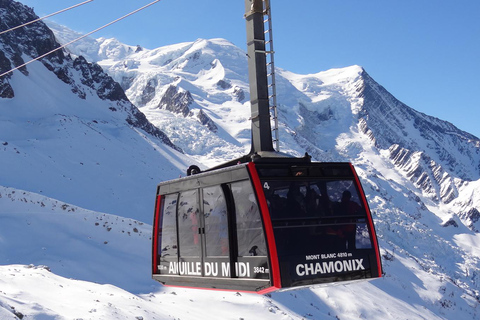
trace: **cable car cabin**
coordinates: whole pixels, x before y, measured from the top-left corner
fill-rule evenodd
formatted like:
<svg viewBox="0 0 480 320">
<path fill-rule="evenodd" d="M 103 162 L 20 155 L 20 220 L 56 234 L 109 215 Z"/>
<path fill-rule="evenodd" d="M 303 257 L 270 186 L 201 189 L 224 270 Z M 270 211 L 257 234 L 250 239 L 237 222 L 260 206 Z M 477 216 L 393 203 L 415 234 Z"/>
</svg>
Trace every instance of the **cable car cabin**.
<svg viewBox="0 0 480 320">
<path fill-rule="evenodd" d="M 273 159 L 265 159 L 198 174 L 158 184 L 154 225 L 153 248 L 153 278 L 166 285 L 237 290 L 264 293 L 285 288 L 340 281 L 381 277 L 381 263 L 373 221 L 360 183 L 352 165 L 348 163 L 312 163 L 293 158 Z"/>
</svg>

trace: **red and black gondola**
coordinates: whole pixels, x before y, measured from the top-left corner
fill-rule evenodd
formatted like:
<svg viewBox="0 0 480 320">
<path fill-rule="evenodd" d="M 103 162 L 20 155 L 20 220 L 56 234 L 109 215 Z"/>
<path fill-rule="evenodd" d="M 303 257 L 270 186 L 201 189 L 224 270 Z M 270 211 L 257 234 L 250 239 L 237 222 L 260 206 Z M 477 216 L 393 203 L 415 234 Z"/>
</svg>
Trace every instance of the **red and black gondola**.
<svg viewBox="0 0 480 320">
<path fill-rule="evenodd" d="M 333 163 L 313 162 L 307 154 L 302 158 L 296 158 L 274 151 L 272 143 L 263 15 L 270 10 L 268 0 L 245 0 L 250 92 L 252 115 L 252 148 L 250 154 L 201 173 L 198 168 L 189 168 L 187 177 L 161 183 L 157 187 L 155 211 L 153 224 L 152 277 L 166 285 L 266 293 L 274 290 L 341 281 L 378 278 L 382 275 L 380 255 L 374 225 L 364 192 L 354 168 L 350 163 Z"/>
<path fill-rule="evenodd" d="M 348 163 L 316 163 L 300 158 L 259 158 L 254 161 L 198 174 L 159 184 L 158 189 L 154 223 L 153 256 L 153 278 L 167 285 L 252 291 L 262 293 L 280 289 L 331 282 L 381 277 L 382 268 L 373 220 L 360 183 L 352 165 Z"/>
</svg>

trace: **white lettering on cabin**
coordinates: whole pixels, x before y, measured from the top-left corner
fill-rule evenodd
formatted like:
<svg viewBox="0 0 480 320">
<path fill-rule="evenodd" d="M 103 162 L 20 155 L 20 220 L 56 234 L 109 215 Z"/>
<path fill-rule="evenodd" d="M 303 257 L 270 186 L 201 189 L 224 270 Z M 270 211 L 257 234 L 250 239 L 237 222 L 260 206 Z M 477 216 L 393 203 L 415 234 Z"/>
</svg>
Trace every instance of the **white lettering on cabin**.
<svg viewBox="0 0 480 320">
<path fill-rule="evenodd" d="M 250 265 L 249 262 L 245 263 L 246 262 L 235 262 L 235 272 L 238 277 L 251 277 Z M 230 277 L 230 263 L 223 263 L 222 261 L 222 276 L 226 277 Z"/>
<path fill-rule="evenodd" d="M 168 273 L 170 274 L 189 275 L 196 276 L 202 276 L 202 266 L 201 262 L 169 262 Z M 221 271 L 221 277 L 230 277 L 230 262 L 222 262 L 220 266 L 218 262 L 205 262 L 203 265 L 204 276 L 210 276 L 217 277 Z M 237 277 L 251 277 L 250 262 L 236 262 L 234 266 Z M 168 269 L 164 266 L 164 270 Z"/>
<path fill-rule="evenodd" d="M 230 277 L 230 263 L 222 263 L 222 276 L 225 277 Z"/>
<path fill-rule="evenodd" d="M 304 276 L 320 274 L 327 274 L 336 272 L 338 273 L 342 272 L 351 271 L 365 270 L 365 267 L 363 265 L 363 259 L 352 259 L 350 260 L 343 260 L 323 262 L 312 263 L 298 264 L 296 267 L 296 272 L 298 276 Z"/>
<path fill-rule="evenodd" d="M 235 265 L 236 275 L 240 277 L 250 277 L 250 272 L 249 263 L 240 262 L 236 262 Z"/>
<path fill-rule="evenodd" d="M 170 262 L 169 267 L 169 274 L 191 275 L 194 275 L 201 276 L 201 262 Z"/>
<path fill-rule="evenodd" d="M 168 273 L 171 274 L 177 274 L 178 270 L 178 263 L 176 262 L 170 262 L 169 267 L 169 269 Z"/>
<path fill-rule="evenodd" d="M 214 276 L 214 277 L 218 276 L 218 263 L 216 262 L 205 262 L 204 264 L 204 268 L 205 276 Z"/>
</svg>

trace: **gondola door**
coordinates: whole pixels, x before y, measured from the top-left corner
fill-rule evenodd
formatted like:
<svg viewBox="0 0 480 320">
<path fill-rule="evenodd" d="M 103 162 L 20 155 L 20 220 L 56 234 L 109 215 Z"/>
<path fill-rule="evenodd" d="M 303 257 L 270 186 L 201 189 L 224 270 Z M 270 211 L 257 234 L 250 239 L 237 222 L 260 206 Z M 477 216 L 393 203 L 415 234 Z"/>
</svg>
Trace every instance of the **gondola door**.
<svg viewBox="0 0 480 320">
<path fill-rule="evenodd" d="M 157 192 L 157 202 L 154 223 L 153 256 L 153 278 L 167 285 L 257 291 L 271 287 L 271 273 L 261 211 L 258 204 L 258 200 L 246 167 L 240 165 L 215 174 L 207 173 L 159 185 Z"/>
<path fill-rule="evenodd" d="M 230 211 L 227 205 L 227 199 L 225 193 L 225 186 L 217 185 L 209 187 L 202 188 L 202 227 L 201 232 L 203 247 L 202 245 L 204 277 L 227 278 L 231 277 L 232 272 L 231 247 L 232 247 L 229 235 L 233 232 L 229 228 L 231 217 Z"/>
<path fill-rule="evenodd" d="M 262 222 L 259 209 L 253 189 L 249 180 L 235 182 L 202 188 L 203 220 L 204 230 L 202 230 L 204 271 L 204 276 L 209 277 L 239 279 L 260 279 L 269 281 L 269 272 L 266 247 Z M 262 283 L 259 287 L 266 285 Z"/>
<path fill-rule="evenodd" d="M 200 277 L 203 276 L 201 236 L 202 226 L 199 197 L 199 189 L 194 189 L 192 190 L 184 191 L 179 194 L 177 210 L 178 253 L 179 260 L 178 267 L 178 274 L 181 275 L 196 276 Z"/>
<path fill-rule="evenodd" d="M 233 199 L 235 223 L 233 229 L 235 233 L 234 238 L 235 247 L 233 252 L 235 259 L 235 277 L 269 282 L 270 276 L 270 270 L 268 262 L 267 248 L 264 229 L 261 216 L 260 210 L 256 196 L 250 180 L 234 182 L 229 185 Z M 265 282 L 262 286 L 266 285 Z"/>
<path fill-rule="evenodd" d="M 227 201 L 221 185 L 212 186 L 180 192 L 177 210 L 178 242 L 178 253 L 179 259 L 178 274 L 193 277 L 201 277 L 230 278 L 232 274 L 230 253 L 229 228 L 229 214 L 227 208 Z"/>
</svg>

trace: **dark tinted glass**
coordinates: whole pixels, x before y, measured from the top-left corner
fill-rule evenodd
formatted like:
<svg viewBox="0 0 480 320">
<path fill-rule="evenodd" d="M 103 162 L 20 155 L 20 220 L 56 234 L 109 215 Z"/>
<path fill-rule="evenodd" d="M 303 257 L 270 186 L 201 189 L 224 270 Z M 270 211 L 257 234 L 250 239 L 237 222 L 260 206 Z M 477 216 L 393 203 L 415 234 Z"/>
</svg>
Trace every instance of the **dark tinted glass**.
<svg viewBox="0 0 480 320">
<path fill-rule="evenodd" d="M 271 216 L 280 267 L 282 275 L 282 284 L 286 286 L 316 283 L 333 279 L 353 279 L 369 277 L 370 263 L 370 258 L 373 251 L 370 233 L 368 228 L 366 211 L 362 204 L 354 180 L 314 179 L 308 178 L 288 181 L 270 180 L 262 181 L 263 186 Z"/>
<path fill-rule="evenodd" d="M 236 183 L 231 183 L 231 189 L 235 204 L 237 233 L 238 251 L 238 256 L 266 256 L 266 248 L 263 230 L 263 226 L 260 215 L 259 209 L 257 203 L 250 181 L 244 181 Z"/>
<path fill-rule="evenodd" d="M 229 255 L 228 226 L 226 201 L 221 186 L 213 186 L 215 187 L 203 188 L 203 199 L 205 223 L 206 253 L 207 257 L 218 256 L 222 256 L 224 257 Z"/>
<path fill-rule="evenodd" d="M 181 193 L 179 198 L 178 211 L 179 248 L 181 257 L 200 257 L 200 248 L 199 219 L 198 190 L 189 190 Z"/>
<path fill-rule="evenodd" d="M 345 250 L 359 248 L 371 248 L 370 237 L 366 223 L 366 214 L 353 181 L 349 180 L 284 181 L 263 181 L 263 186 L 272 219 L 278 251 L 284 254 L 310 254 L 324 249 L 328 251 L 335 250 Z"/>
<path fill-rule="evenodd" d="M 349 216 L 358 215 L 365 216 L 365 211 L 362 206 L 358 193 L 353 182 L 349 180 L 287 181 L 272 181 L 263 181 L 263 186 L 272 217 L 272 219 L 295 219 L 303 217 L 316 217 Z"/>
<path fill-rule="evenodd" d="M 177 248 L 176 221 L 176 210 L 178 194 L 174 194 L 170 195 L 166 195 L 162 200 L 163 202 L 162 206 L 163 210 L 161 213 L 162 221 L 160 222 L 159 243 L 159 254 L 163 257 L 177 257 L 178 252 Z"/>
</svg>

